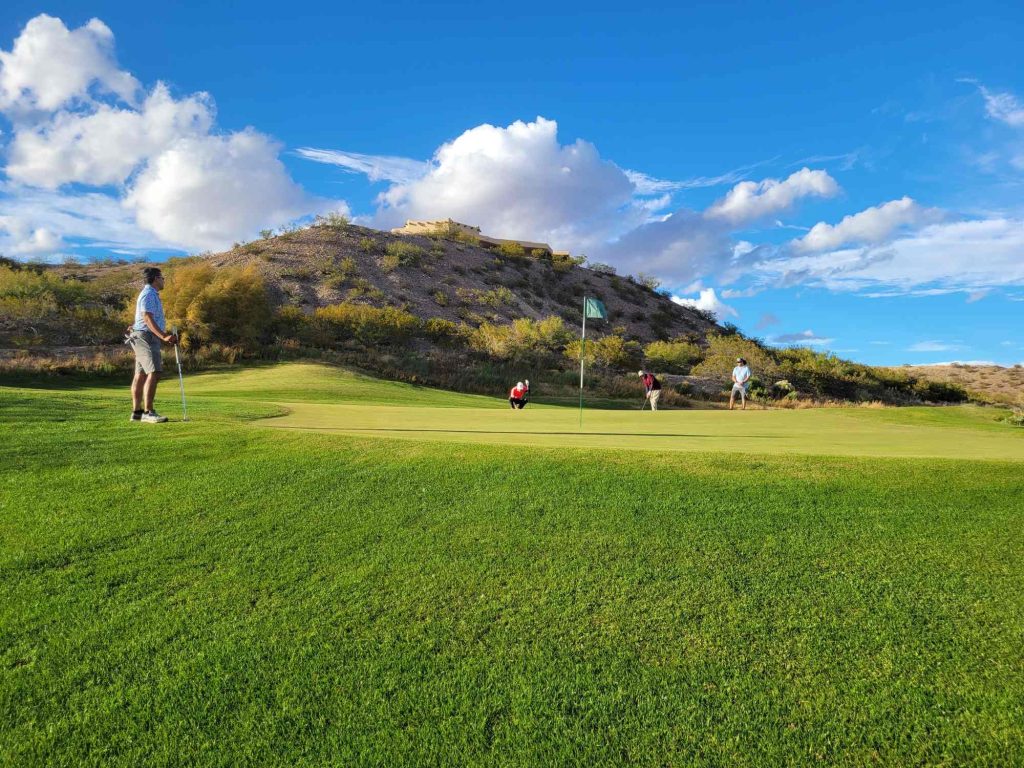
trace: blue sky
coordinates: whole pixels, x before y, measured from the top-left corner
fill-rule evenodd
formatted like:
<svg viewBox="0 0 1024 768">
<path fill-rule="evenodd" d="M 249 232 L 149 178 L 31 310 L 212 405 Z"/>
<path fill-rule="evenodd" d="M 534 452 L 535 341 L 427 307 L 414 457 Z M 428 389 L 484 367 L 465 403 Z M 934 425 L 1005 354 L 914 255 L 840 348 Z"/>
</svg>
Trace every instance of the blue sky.
<svg viewBox="0 0 1024 768">
<path fill-rule="evenodd" d="M 14 0 L 0 11 L 0 252 L 25 260 L 210 251 L 319 212 L 342 209 L 369 226 L 389 227 L 407 218 L 454 216 L 496 235 L 543 240 L 630 273 L 654 273 L 679 300 L 696 302 L 770 342 L 807 344 L 864 362 L 889 364 L 988 359 L 1008 365 L 1024 360 L 1024 33 L 1024 7 L 1019 3 L 694 4 L 663 9 L 587 4 L 308 4 L 285 15 L 279 5 L 53 3 L 44 7 Z"/>
</svg>

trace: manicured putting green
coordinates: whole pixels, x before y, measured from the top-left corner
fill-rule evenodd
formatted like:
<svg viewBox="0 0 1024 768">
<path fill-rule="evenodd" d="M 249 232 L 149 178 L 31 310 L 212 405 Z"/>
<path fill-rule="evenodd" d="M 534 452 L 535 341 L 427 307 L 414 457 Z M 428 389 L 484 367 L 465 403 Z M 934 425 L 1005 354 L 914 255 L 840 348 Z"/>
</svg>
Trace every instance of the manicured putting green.
<svg viewBox="0 0 1024 768">
<path fill-rule="evenodd" d="M 189 394 L 215 411 L 214 398 L 244 398 L 252 402 L 277 403 L 288 409 L 288 414 L 260 422 L 261 426 L 389 438 L 546 447 L 853 456 L 962 458 L 1024 461 L 1024 432 L 996 421 L 997 411 L 975 407 L 877 409 L 857 408 L 798 410 L 687 410 L 639 411 L 639 385 L 636 411 L 586 409 L 581 431 L 576 408 L 544 404 L 543 398 L 521 411 L 512 412 L 504 398 L 462 394 L 375 379 L 330 366 L 305 362 L 189 377 Z"/>
</svg>

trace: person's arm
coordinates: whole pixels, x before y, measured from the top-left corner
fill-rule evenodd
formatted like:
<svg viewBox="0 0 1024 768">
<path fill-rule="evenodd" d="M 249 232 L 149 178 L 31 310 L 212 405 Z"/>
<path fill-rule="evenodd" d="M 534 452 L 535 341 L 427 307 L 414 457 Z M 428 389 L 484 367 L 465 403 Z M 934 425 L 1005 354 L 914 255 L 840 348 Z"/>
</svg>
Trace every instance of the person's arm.
<svg viewBox="0 0 1024 768">
<path fill-rule="evenodd" d="M 165 343 L 174 343 L 174 336 L 171 334 L 166 334 L 163 329 L 159 328 L 156 323 L 151 312 L 145 311 L 143 317 L 146 324 L 150 331 Z"/>
</svg>

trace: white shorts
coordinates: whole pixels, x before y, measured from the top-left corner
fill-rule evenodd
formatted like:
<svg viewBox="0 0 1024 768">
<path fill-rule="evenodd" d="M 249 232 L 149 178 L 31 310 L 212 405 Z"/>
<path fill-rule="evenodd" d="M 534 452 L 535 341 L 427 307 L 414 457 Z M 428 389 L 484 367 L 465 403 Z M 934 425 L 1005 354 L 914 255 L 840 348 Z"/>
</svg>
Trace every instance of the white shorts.
<svg viewBox="0 0 1024 768">
<path fill-rule="evenodd" d="M 737 383 L 733 383 L 732 394 L 734 395 L 739 394 L 745 398 L 746 392 L 745 386 Z"/>
</svg>

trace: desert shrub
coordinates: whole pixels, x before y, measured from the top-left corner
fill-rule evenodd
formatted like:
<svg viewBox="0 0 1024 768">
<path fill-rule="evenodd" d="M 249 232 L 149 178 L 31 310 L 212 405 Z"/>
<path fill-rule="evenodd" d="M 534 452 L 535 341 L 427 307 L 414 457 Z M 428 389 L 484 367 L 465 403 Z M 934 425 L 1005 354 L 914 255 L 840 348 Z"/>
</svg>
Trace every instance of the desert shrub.
<svg viewBox="0 0 1024 768">
<path fill-rule="evenodd" d="M 460 229 L 456 229 L 451 232 L 450 237 L 453 240 L 468 245 L 480 248 L 481 242 L 478 236 Z"/>
<path fill-rule="evenodd" d="M 382 300 L 385 296 L 383 291 L 377 288 L 365 278 L 356 278 L 352 280 L 352 286 L 347 293 L 347 300 L 351 301 L 355 299 L 363 298 L 373 300 Z"/>
<path fill-rule="evenodd" d="M 443 307 L 449 305 L 449 297 L 446 292 L 441 290 L 436 290 L 431 295 L 435 303 L 439 306 Z"/>
<path fill-rule="evenodd" d="M 322 215 L 316 215 L 313 226 L 327 228 L 345 230 L 350 223 L 348 218 L 342 214 L 337 212 L 333 212 Z"/>
<path fill-rule="evenodd" d="M 509 305 L 513 303 L 515 299 L 514 295 L 510 289 L 504 286 L 499 286 L 491 290 L 479 292 L 477 301 L 481 304 L 492 307 L 498 307 L 504 305 Z"/>
<path fill-rule="evenodd" d="M 588 265 L 588 267 L 593 272 L 601 274 L 614 275 L 616 274 L 616 268 L 607 264 L 599 262 L 596 262 Z"/>
<path fill-rule="evenodd" d="M 358 248 L 365 253 L 374 253 L 379 250 L 379 246 L 376 240 L 369 237 L 362 237 L 358 244 Z"/>
<path fill-rule="evenodd" d="M 651 291 L 657 291 L 661 285 L 661 281 L 656 277 L 641 272 L 636 275 L 635 282 Z"/>
<path fill-rule="evenodd" d="M 182 345 L 186 348 L 213 342 L 250 349 L 259 345 L 267 336 L 271 328 L 273 315 L 265 285 L 258 271 L 253 266 L 215 268 L 206 262 L 169 271 L 162 297 L 169 325 L 177 324 L 182 332 Z"/>
<path fill-rule="evenodd" d="M 718 377 L 729 382 L 733 368 L 736 366 L 736 358 L 741 357 L 745 358 L 752 371 L 763 377 L 771 379 L 778 378 L 779 368 L 776 362 L 768 351 L 754 342 L 739 335 L 729 335 L 709 334 L 707 338 L 708 345 L 702 361 L 693 367 L 692 373 L 699 376 Z"/>
<path fill-rule="evenodd" d="M 504 256 L 511 258 L 520 259 L 526 257 L 526 251 L 524 247 L 518 243 L 514 242 L 502 242 L 498 247 L 498 251 Z"/>
<path fill-rule="evenodd" d="M 552 267 L 558 272 L 567 272 L 574 267 L 582 265 L 585 262 L 586 256 L 574 257 L 567 253 L 551 253 L 551 261 Z"/>
<path fill-rule="evenodd" d="M 423 335 L 437 342 L 450 341 L 458 338 L 461 334 L 461 330 L 459 324 L 443 318 L 430 318 L 423 324 Z"/>
<path fill-rule="evenodd" d="M 343 287 L 352 280 L 358 271 L 356 261 L 350 257 L 345 257 L 340 262 L 334 263 L 333 261 L 326 267 L 324 281 L 325 285 L 332 288 L 339 289 Z"/>
<path fill-rule="evenodd" d="M 389 272 L 401 267 L 417 265 L 426 253 L 425 249 L 417 245 L 400 241 L 394 241 L 387 244 L 380 262 L 381 267 L 384 271 Z"/>
<path fill-rule="evenodd" d="M 278 309 L 274 316 L 273 323 L 274 335 L 281 339 L 305 340 L 309 334 L 309 324 L 307 315 L 299 307 L 288 305 Z"/>
<path fill-rule="evenodd" d="M 639 344 L 633 341 L 628 341 L 618 334 L 611 334 L 586 341 L 586 364 L 612 369 L 635 369 L 640 366 L 642 359 L 642 350 Z M 565 347 L 565 356 L 578 364 L 580 358 L 581 340 L 574 340 Z"/>
<path fill-rule="evenodd" d="M 543 249 L 531 249 L 529 254 L 532 258 L 540 260 L 541 259 L 550 259 L 550 253 Z"/>
<path fill-rule="evenodd" d="M 419 320 L 408 312 L 392 307 L 377 308 L 369 305 L 348 303 L 344 302 L 317 309 L 314 314 L 314 321 L 321 342 L 328 342 L 346 339 L 354 339 L 367 345 L 399 343 L 405 341 L 419 329 Z"/>
<path fill-rule="evenodd" d="M 648 366 L 656 370 L 667 373 L 684 374 L 689 373 L 690 369 L 702 359 L 703 351 L 695 344 L 676 340 L 678 341 L 655 341 L 648 344 L 644 349 L 644 356 Z"/>
<path fill-rule="evenodd" d="M 1020 408 L 1015 408 L 1005 416 L 1002 420 L 1013 426 L 1024 427 L 1024 409 Z"/>
<path fill-rule="evenodd" d="M 469 343 L 472 348 L 498 359 L 522 359 L 549 355 L 558 351 L 567 343 L 571 336 L 562 319 L 556 316 L 551 316 L 538 321 L 527 318 L 520 318 L 507 325 L 501 325 L 485 322 L 469 332 Z"/>
<path fill-rule="evenodd" d="M 263 229 L 259 232 L 261 239 L 267 240 L 272 238 L 274 233 L 272 229 Z"/>
</svg>

